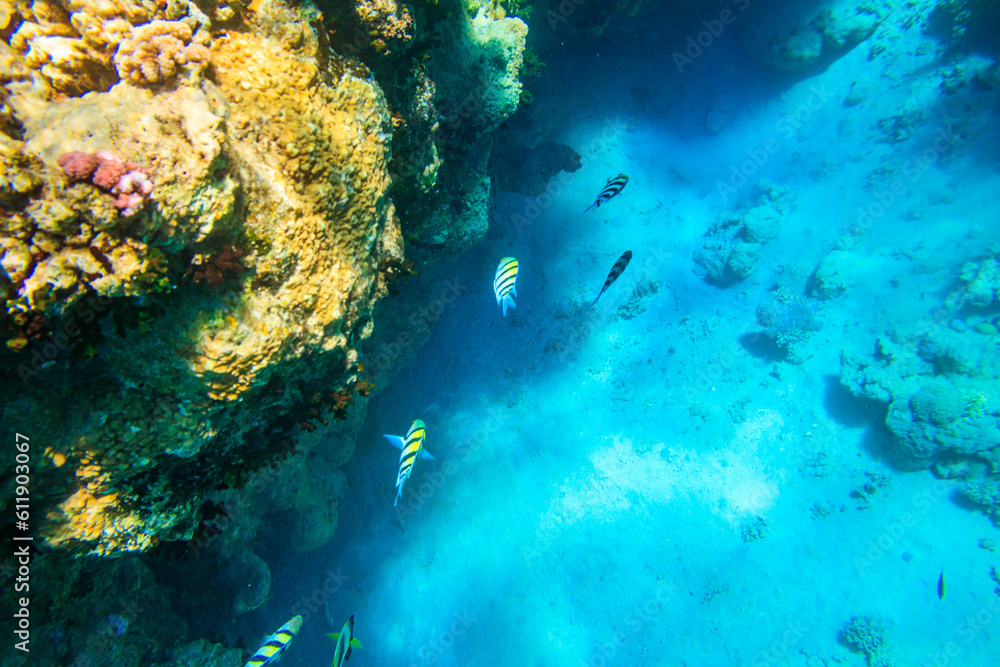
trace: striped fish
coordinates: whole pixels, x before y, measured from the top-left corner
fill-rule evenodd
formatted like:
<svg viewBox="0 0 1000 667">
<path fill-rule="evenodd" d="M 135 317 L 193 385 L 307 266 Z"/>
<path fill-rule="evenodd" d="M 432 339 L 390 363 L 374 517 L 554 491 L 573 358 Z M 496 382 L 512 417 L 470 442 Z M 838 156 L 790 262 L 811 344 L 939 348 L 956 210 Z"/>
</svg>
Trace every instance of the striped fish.
<svg viewBox="0 0 1000 667">
<path fill-rule="evenodd" d="M 600 193 L 594 203 L 583 212 L 585 213 L 594 207 L 598 207 L 620 193 L 630 178 L 625 173 L 620 173 L 613 179 L 609 178 L 606 186 Z"/>
<path fill-rule="evenodd" d="M 344 625 L 342 629 L 341 633 L 328 633 L 327 636 L 337 642 L 333 660 L 332 667 L 341 667 L 350 657 L 352 648 L 362 648 L 361 643 L 353 636 L 354 620 L 353 614 Z"/>
<path fill-rule="evenodd" d="M 263 667 L 277 662 L 281 654 L 288 646 L 301 627 L 303 622 L 302 616 L 297 615 L 266 640 L 264 644 L 250 659 L 244 667 Z"/>
<path fill-rule="evenodd" d="M 613 266 L 598 296 L 591 305 L 593 307 L 606 290 L 622 273 L 630 262 L 632 255 L 632 251 L 625 251 Z"/>
<path fill-rule="evenodd" d="M 519 264 L 515 257 L 505 257 L 501 259 L 495 274 L 494 289 L 498 305 L 502 305 L 502 312 L 505 317 L 508 306 L 516 309 L 516 305 L 512 297 L 516 297 L 516 280 Z"/>
<path fill-rule="evenodd" d="M 394 508 L 400 499 L 404 483 L 409 478 L 414 463 L 418 456 L 422 459 L 434 460 L 433 456 L 423 448 L 426 434 L 426 426 L 422 420 L 418 419 L 413 422 L 405 437 L 382 434 L 392 445 L 401 450 L 400 462 L 396 485 L 397 494 L 394 504 Z"/>
</svg>

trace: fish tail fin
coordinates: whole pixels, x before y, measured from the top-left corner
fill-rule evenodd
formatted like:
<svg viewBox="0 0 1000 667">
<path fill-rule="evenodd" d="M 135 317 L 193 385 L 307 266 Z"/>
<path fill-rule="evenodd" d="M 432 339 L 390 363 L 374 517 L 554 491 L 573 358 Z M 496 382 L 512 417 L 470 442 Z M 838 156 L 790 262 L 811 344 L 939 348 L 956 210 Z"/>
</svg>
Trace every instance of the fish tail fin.
<svg viewBox="0 0 1000 667">
<path fill-rule="evenodd" d="M 508 307 L 512 308 L 516 308 L 516 304 L 509 293 L 504 296 L 502 303 L 502 312 L 504 317 L 505 317 Z"/>
</svg>

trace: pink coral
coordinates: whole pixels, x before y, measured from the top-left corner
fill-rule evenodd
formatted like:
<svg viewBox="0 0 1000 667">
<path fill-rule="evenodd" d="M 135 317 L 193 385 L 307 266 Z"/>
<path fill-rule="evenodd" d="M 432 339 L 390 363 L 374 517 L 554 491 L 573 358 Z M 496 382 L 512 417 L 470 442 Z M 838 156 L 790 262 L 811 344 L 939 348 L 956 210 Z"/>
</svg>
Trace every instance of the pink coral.
<svg viewBox="0 0 1000 667">
<path fill-rule="evenodd" d="M 95 185 L 109 191 L 113 191 L 117 186 L 120 179 L 124 174 L 126 167 L 125 163 L 116 157 L 112 159 L 106 159 L 101 161 L 94 174 L 91 182 Z"/>
<path fill-rule="evenodd" d="M 147 169 L 131 161 L 124 161 L 109 151 L 99 151 L 93 154 L 89 154 L 76 151 L 59 157 L 59 164 L 68 175 L 75 180 L 88 180 L 93 184 L 116 195 L 114 205 L 126 216 L 135 214 L 141 209 L 147 195 L 151 193 L 154 186 Z"/>
<path fill-rule="evenodd" d="M 99 160 L 97 156 L 80 151 L 72 151 L 62 154 L 58 159 L 58 164 L 69 178 L 74 181 L 85 181 L 90 180 L 98 166 Z"/>
</svg>

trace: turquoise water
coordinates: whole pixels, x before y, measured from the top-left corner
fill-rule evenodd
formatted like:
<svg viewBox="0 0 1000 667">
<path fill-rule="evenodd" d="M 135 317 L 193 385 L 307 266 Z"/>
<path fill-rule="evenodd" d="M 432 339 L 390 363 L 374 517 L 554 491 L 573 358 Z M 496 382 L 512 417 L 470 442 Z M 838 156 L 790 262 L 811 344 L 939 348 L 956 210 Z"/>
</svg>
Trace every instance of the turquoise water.
<svg viewBox="0 0 1000 667">
<path fill-rule="evenodd" d="M 432 244 L 422 221 L 402 220 L 406 256 L 419 272 L 396 284 L 371 317 L 372 337 L 330 332 L 330 349 L 358 348 L 366 373 L 332 353 L 339 367 L 328 377 L 373 380 L 372 397 L 340 413 L 308 396 L 325 376 L 244 378 L 266 420 L 191 409 L 220 438 L 175 448 L 168 442 L 153 468 L 126 447 L 106 455 L 131 503 L 79 494 L 59 550 L 42 544 L 32 554 L 34 593 L 56 611 L 33 610 L 35 656 L 0 657 L 0 665 L 239 667 L 291 621 L 280 665 L 328 665 L 348 618 L 362 646 L 353 649 L 349 666 L 651 666 L 941 667 L 1000 665 L 1000 48 L 997 8 L 986 0 L 509 2 L 505 13 L 528 18 L 531 72 L 518 111 L 492 134 L 488 232 L 470 247 Z M 69 392 L 105 410 L 97 394 L 145 397 L 152 389 L 115 370 L 161 359 L 170 310 L 187 298 L 223 351 L 238 327 L 223 306 L 239 302 L 236 285 L 273 295 L 276 313 L 298 256 L 265 259 L 274 238 L 244 236 L 219 262 L 171 256 L 177 287 L 118 300 L 107 318 L 100 312 L 72 356 L 66 348 L 37 371 L 30 400 L 4 390 L 6 415 L 17 419 L 56 404 L 38 397 L 64 371 Z M 408 22 L 388 23 L 390 39 L 350 65 L 411 106 L 381 129 L 398 133 L 393 148 L 455 160 L 463 122 L 443 92 L 456 76 L 443 59 L 455 3 L 412 3 L 420 48 L 405 45 Z M 90 467 L 90 449 L 66 445 L 66 456 L 32 445 L 47 477 L 72 481 L 62 490 L 45 489 L 32 509 L 62 506 Z M 137 512 L 132 530 L 173 536 L 112 558 L 82 556 L 135 507 L 164 512 L 175 523 Z M 49 427 L 54 448 L 79 436 L 137 426 L 80 408 L 67 411 Z M 384 436 L 405 436 L 416 419 L 426 424 L 424 447 L 435 459 L 415 461 L 395 507 L 401 456 Z M 387 194 L 404 218 L 454 182 L 414 194 L 415 182 L 400 179 Z M 178 395 L 197 393 L 213 369 L 179 367 L 206 356 L 177 348 Z M 504 314 L 493 284 L 504 257 L 517 259 L 515 306 Z M 388 7 L 382 0 L 326 7 L 327 24 L 310 14 L 335 42 L 338 19 L 356 5 Z M 435 76 L 440 94 L 420 103 L 405 86 L 432 88 L 411 66 Z M 189 489 L 192 507 L 175 508 L 163 485 Z M 278 324 L 234 309 L 237 316 L 298 341 Z M 260 26 L 213 14 L 218 31 Z M 305 322 L 316 300 L 282 303 Z M 165 398 L 137 404 L 188 418 Z M 299 49 L 295 34 L 270 43 Z"/>
<path fill-rule="evenodd" d="M 919 434 L 887 427 L 888 403 L 871 398 L 881 379 L 904 410 L 923 386 L 941 379 L 957 392 L 978 388 L 995 415 L 996 339 L 969 328 L 996 315 L 997 303 L 958 303 L 963 265 L 997 256 L 997 66 L 983 53 L 945 54 L 934 39 L 896 14 L 879 30 L 880 51 L 865 42 L 825 68 L 784 75 L 753 62 L 728 30 L 680 73 L 670 56 L 686 43 L 682 27 L 629 24 L 590 53 L 551 41 L 536 101 L 500 131 L 498 144 L 538 139 L 570 145 L 581 155 L 581 169 L 554 177 L 540 198 L 502 191 L 495 200 L 490 235 L 444 273 L 466 289 L 443 313 L 428 344 L 371 405 L 347 471 L 349 486 L 335 543 L 290 567 L 288 601 L 300 600 L 338 570 L 347 579 L 330 604 L 337 619 L 354 613 L 364 649 L 351 658 L 372 665 L 989 665 L 998 661 L 997 527 L 961 490 L 966 480 L 987 478 L 987 461 L 961 433 L 946 444 L 920 415 L 904 418 Z M 418 461 L 397 509 L 391 505 L 398 455 L 379 434 L 402 434 L 417 417 L 427 423 L 426 447 L 438 461 Z M 493 272 L 504 255 L 519 259 L 516 308 L 503 317 L 492 293 Z M 747 276 L 735 277 L 723 254 L 751 236 L 765 239 Z M 960 371 L 928 361 L 929 339 L 973 360 Z M 608 179 L 623 171 L 631 178 L 620 195 L 581 216 Z M 613 263 L 627 249 L 635 258 L 593 309 L 589 308 Z M 303 635 L 286 660 L 303 665 L 323 650 L 317 639 Z M 406 294 L 433 305 L 434 284 Z M 994 83 L 942 86 L 948 75 Z M 724 247 L 701 264 L 695 258 L 713 241 Z M 972 423 L 989 415 L 963 413 L 954 418 Z M 929 459 L 911 455 L 922 444 L 933 451 Z M 697 37 L 700 18 L 686 26 Z"/>
</svg>

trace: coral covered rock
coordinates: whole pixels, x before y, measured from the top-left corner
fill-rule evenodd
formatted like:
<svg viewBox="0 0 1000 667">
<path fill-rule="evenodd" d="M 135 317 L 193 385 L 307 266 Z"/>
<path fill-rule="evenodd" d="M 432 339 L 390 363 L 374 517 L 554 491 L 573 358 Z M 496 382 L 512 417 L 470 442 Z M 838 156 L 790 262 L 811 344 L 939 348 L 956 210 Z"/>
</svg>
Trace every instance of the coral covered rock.
<svg viewBox="0 0 1000 667">
<path fill-rule="evenodd" d="M 820 300 L 829 300 L 841 295 L 854 285 L 857 279 L 858 265 L 857 259 L 853 253 L 843 250 L 834 250 L 823 257 L 810 278 L 808 286 L 809 295 Z"/>
<path fill-rule="evenodd" d="M 762 181 L 758 186 L 761 192 L 754 204 L 736 212 L 726 214 L 708 230 L 703 246 L 694 253 L 694 261 L 707 270 L 706 281 L 723 285 L 741 281 L 749 278 L 761 256 L 762 248 L 777 237 L 783 224 L 783 216 L 792 206 L 788 191 Z"/>
<path fill-rule="evenodd" d="M 451 25 L 442 30 L 444 41 L 433 53 L 434 67 L 428 72 L 435 84 L 437 96 L 436 104 L 442 115 L 439 143 L 444 162 L 437 172 L 437 189 L 406 211 L 414 224 L 413 232 L 421 241 L 431 244 L 451 243 L 462 246 L 478 241 L 487 231 L 490 182 L 487 171 L 493 131 L 516 110 L 520 100 L 521 86 L 518 76 L 522 64 L 527 26 L 518 18 L 492 18 L 483 6 L 471 22 L 471 26 Z"/>
</svg>

